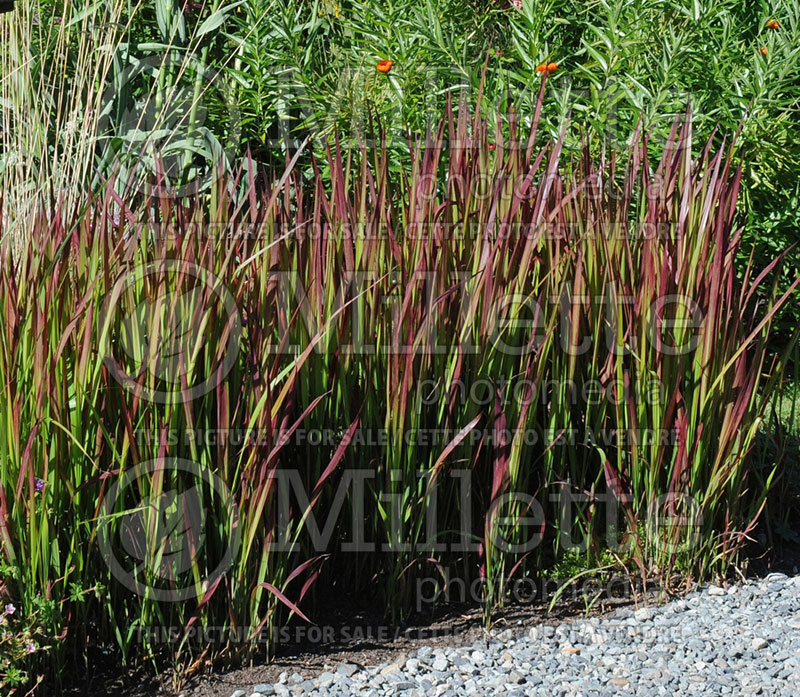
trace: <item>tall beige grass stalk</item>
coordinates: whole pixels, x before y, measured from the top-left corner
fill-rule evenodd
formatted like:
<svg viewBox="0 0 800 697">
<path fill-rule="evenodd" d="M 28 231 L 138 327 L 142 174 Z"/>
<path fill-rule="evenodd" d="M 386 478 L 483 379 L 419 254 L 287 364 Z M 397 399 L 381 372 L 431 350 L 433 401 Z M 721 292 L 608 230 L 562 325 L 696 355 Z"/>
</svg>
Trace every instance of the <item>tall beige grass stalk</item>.
<svg viewBox="0 0 800 697">
<path fill-rule="evenodd" d="M 91 173 L 98 121 L 104 93 L 115 56 L 128 28 L 122 17 L 128 3 L 115 1 L 80 5 L 66 3 L 52 7 L 39 2 L 18 2 L 15 11 L 0 20 L 0 95 L 2 106 L 2 153 L 0 157 L 0 185 L 4 194 L 4 229 L 24 235 L 24 223 L 30 210 L 53 194 L 69 205 L 85 195 Z"/>
</svg>

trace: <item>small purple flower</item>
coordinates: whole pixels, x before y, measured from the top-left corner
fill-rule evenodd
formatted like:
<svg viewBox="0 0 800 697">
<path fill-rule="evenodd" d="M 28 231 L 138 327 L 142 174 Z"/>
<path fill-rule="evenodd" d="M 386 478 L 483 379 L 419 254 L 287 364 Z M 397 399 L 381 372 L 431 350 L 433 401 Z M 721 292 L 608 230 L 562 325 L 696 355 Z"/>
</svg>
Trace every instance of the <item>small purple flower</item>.
<svg viewBox="0 0 800 697">
<path fill-rule="evenodd" d="M 36 651 L 36 647 L 34 643 L 31 642 L 26 645 L 25 650 L 26 654 L 31 654 L 35 652 Z"/>
<path fill-rule="evenodd" d="M 16 612 L 16 608 L 15 607 L 12 603 L 8 603 L 5 607 L 4 610 L 4 614 L 11 615 L 12 615 Z"/>
<path fill-rule="evenodd" d="M 34 485 L 35 490 L 38 492 L 42 492 L 44 488 L 45 484 L 44 481 L 38 478 L 35 478 Z"/>
</svg>

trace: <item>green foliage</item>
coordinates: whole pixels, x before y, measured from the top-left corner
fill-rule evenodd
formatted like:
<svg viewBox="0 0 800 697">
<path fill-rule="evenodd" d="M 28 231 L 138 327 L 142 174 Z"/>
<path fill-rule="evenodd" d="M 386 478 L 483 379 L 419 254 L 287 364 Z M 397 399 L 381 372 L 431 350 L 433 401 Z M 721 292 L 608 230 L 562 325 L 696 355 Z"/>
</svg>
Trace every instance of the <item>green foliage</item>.
<svg viewBox="0 0 800 697">
<path fill-rule="evenodd" d="M 41 614 L 49 609 L 49 604 L 40 598 L 33 613 L 29 615 L 23 615 L 17 608 L 5 592 L 0 592 L 0 657 L 0 688 L 9 696 L 17 694 L 17 688 L 24 689 L 26 685 L 37 684 L 42 680 L 42 675 L 33 681 L 26 670 L 33 655 L 46 652 L 48 648 L 44 643 L 45 639 L 41 629 L 42 625 Z M 5 585 L 0 582 L 0 591 L 5 591 Z M 2 578 L 8 569 L 4 567 Z"/>
<path fill-rule="evenodd" d="M 221 174 L 206 193 L 171 199 L 158 185 L 127 203 L 112 188 L 76 208 L 38 209 L 21 244 L 8 234 L 3 249 L 0 379 L 8 388 L 0 410 L 0 494 L 9 589 L 52 636 L 68 630 L 68 645 L 84 646 L 87 637 L 116 642 L 126 662 L 151 658 L 179 669 L 210 654 L 233 660 L 259 651 L 258 634 L 313 611 L 309 593 L 321 575 L 381 601 L 394 618 L 408 616 L 428 567 L 479 585 L 487 623 L 504 602 L 517 576 L 612 564 L 644 578 L 680 571 L 697 579 L 727 572 L 760 512 L 781 464 L 754 459 L 752 452 L 783 364 L 771 365 L 767 346 L 775 315 L 788 298 L 749 265 L 739 281 L 733 261 L 741 245 L 735 206 L 742 177 L 727 149 L 691 157 L 692 117 L 675 124 L 659 162 L 650 162 L 645 140 L 597 164 L 588 148 L 578 161 L 561 161 L 561 141 L 538 145 L 536 121 L 523 131 L 512 109 L 500 131 L 466 108 L 447 107 L 438 130 L 412 148 L 408 177 L 392 174 L 388 146 L 326 150 L 327 171 L 298 151 L 286 167 L 256 178 L 247 159 L 231 181 Z M 242 641 L 197 645 L 188 635 L 165 647 L 147 633 L 154 627 L 224 626 L 247 629 Z M 369 474 L 363 512 L 337 504 L 338 487 L 355 471 Z M 309 497 L 291 499 L 284 519 L 276 477 L 295 472 Z M 361 519 L 376 551 L 349 552 L 338 544 Z M 331 537 L 320 546 L 307 522 L 333 514 Z M 530 497 L 541 503 L 540 539 L 531 544 Z M 299 436 L 314 429 L 336 436 L 321 443 Z M 653 306 L 663 296 L 692 299 L 697 310 L 684 302 Z M 593 384 L 601 399 L 574 399 Z M 479 385 L 490 386 L 488 400 L 470 396 Z M 67 656 L 60 649 L 47 662 L 54 668 Z"/>
<path fill-rule="evenodd" d="M 76 2 L 27 2 L 1 21 L 0 262 L 0 383 L 7 387 L 0 403 L 0 594 L 19 603 L 0 645 L 0 685 L 11 688 L 31 676 L 58 672 L 91 641 L 117 644 L 121 660 L 183 668 L 213 658 L 234 662 L 263 650 L 256 635 L 314 611 L 312 588 L 320 578 L 374 598 L 397 620 L 412 610 L 416 583 L 428 574 L 478 583 L 487 623 L 504 603 L 515 578 L 549 573 L 568 580 L 611 568 L 642 576 L 700 578 L 727 573 L 762 514 L 775 483 L 794 476 L 784 466 L 787 400 L 772 400 L 796 340 L 798 237 L 800 9 L 797 0 L 745 3 L 730 0 L 629 0 L 486 2 L 455 0 L 260 0 Z M 329 544 L 317 549 L 307 521 L 335 510 L 344 472 L 370 472 L 363 516 L 375 552 L 350 554 L 337 547 L 359 515 L 345 506 Z M 151 627 L 195 628 L 208 625 L 244 630 L 243 641 L 200 646 L 185 636 L 165 647 L 146 633 Z M 296 471 L 310 498 L 293 502 L 282 527 L 274 476 Z M 666 294 L 695 300 L 703 323 L 695 337 L 685 323 L 694 315 L 682 304 L 654 310 L 652 302 Z M 540 543 L 528 550 L 530 503 L 515 492 L 543 503 Z M 593 440 L 600 433 L 670 434 L 675 440 Z M 797 498 L 788 488 L 787 505 L 770 517 L 784 530 Z M 321 446 L 298 439 L 307 428 L 335 434 Z M 599 402 L 571 397 L 598 380 L 603 385 Z M 698 345 L 685 355 L 664 352 L 663 345 L 690 340 Z M 191 461 L 210 478 L 198 483 L 175 463 Z M 566 518 L 551 495 L 577 496 Z M 125 580 L 110 562 L 111 551 L 131 567 Z M 187 434 L 237 434 L 229 443 Z M 478 385 L 488 390 L 488 399 L 462 398 Z M 620 505 L 610 518 L 599 515 L 609 498 Z M 407 434 L 440 433 L 438 440 L 408 440 Z M 384 434 L 385 441 L 356 440 L 361 432 Z M 234 360 L 204 388 L 227 355 Z M 582 336 L 592 349 L 571 351 Z M 655 379 L 660 398 L 645 398 Z M 368 339 L 374 351 L 350 350 Z"/>
</svg>

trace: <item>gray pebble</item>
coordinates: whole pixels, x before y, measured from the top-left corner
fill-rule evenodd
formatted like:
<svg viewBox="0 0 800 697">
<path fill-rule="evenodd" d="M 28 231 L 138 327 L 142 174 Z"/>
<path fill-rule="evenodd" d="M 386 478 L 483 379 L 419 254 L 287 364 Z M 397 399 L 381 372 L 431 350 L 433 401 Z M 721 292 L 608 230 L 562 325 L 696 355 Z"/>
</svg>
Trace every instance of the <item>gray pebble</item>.
<svg viewBox="0 0 800 697">
<path fill-rule="evenodd" d="M 366 668 L 348 662 L 327 670 L 311 681 L 297 674 L 282 673 L 276 685 L 256 685 L 252 697 L 391 697 L 575 697 L 606 697 L 617 694 L 650 697 L 665 695 L 768 695 L 776 697 L 796 697 L 800 667 L 800 580 L 772 573 L 767 578 L 725 589 L 712 585 L 662 607 L 623 608 L 612 614 L 554 625 L 539 625 L 518 636 L 510 629 L 486 635 L 486 639 L 464 647 L 418 647 L 410 657 L 402 653 L 392 663 Z M 230 697 L 248 697 L 246 692 L 238 689 Z"/>
<path fill-rule="evenodd" d="M 359 667 L 352 663 L 346 663 L 339 666 L 337 670 L 338 673 L 347 677 L 351 677 L 358 671 Z"/>
</svg>

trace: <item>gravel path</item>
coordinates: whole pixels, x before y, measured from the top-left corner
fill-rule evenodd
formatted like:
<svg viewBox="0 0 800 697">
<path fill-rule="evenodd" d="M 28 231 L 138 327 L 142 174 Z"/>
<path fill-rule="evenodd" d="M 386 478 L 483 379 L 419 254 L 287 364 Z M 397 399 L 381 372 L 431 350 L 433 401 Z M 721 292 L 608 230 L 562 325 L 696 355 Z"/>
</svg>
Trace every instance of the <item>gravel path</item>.
<svg viewBox="0 0 800 697">
<path fill-rule="evenodd" d="M 389 664 L 366 668 L 347 663 L 311 679 L 284 673 L 275 685 L 258 685 L 235 691 L 230 697 L 282 697 L 357 695 L 367 697 L 398 695 L 405 697 L 442 697 L 503 695 L 509 697 L 598 697 L 608 695 L 654 696 L 659 695 L 769 695 L 773 697 L 800 697 L 800 578 L 773 574 L 756 582 L 724 589 L 712 586 L 658 608 L 625 609 L 609 615 L 580 620 L 554 627 L 539 626 L 518 637 L 510 629 L 469 647 L 434 649 L 424 647 Z"/>
</svg>

